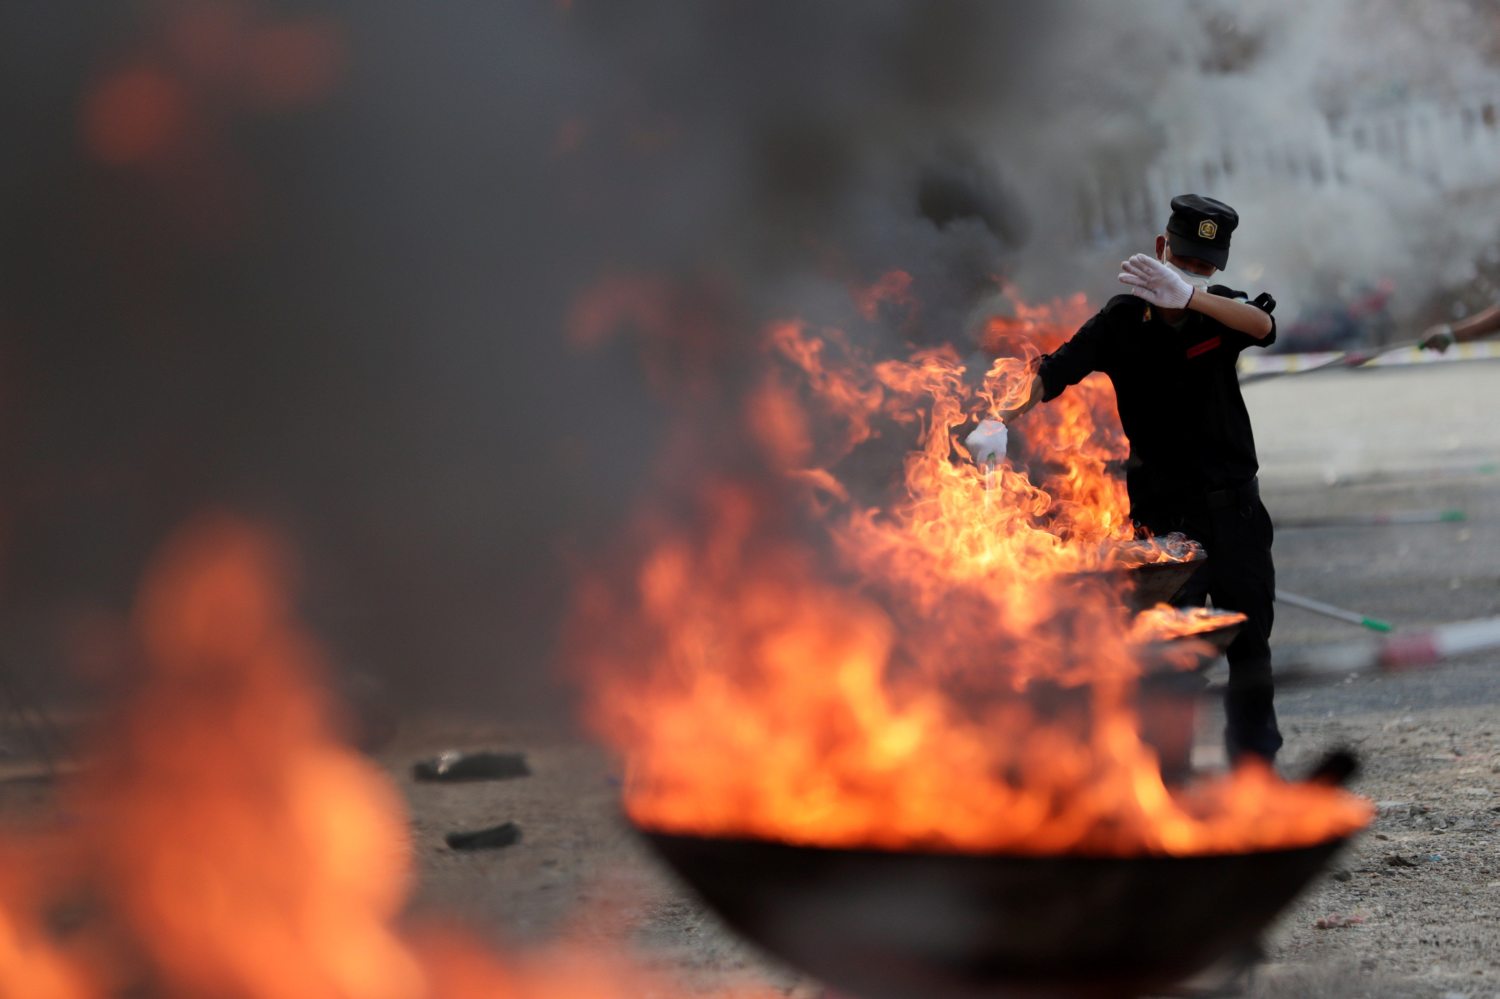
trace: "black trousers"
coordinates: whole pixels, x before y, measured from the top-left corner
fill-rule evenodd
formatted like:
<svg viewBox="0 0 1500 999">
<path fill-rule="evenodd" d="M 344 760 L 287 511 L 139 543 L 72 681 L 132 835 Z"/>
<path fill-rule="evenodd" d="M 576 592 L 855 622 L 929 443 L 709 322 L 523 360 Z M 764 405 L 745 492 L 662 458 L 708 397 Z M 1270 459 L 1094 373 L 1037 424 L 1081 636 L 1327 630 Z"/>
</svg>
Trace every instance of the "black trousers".
<svg viewBox="0 0 1500 999">
<path fill-rule="evenodd" d="M 1275 573 L 1272 558 L 1273 526 L 1257 490 L 1251 488 L 1231 501 L 1211 506 L 1207 497 L 1187 503 L 1142 502 L 1131 510 L 1134 520 L 1156 535 L 1179 531 L 1203 545 L 1208 556 L 1206 564 L 1195 574 L 1173 602 L 1180 606 L 1203 605 L 1211 598 L 1216 608 L 1243 612 L 1248 619 L 1227 651 L 1230 675 L 1225 697 L 1226 728 L 1225 739 L 1231 762 L 1248 753 L 1272 761 L 1283 742 L 1273 705 L 1274 691 L 1269 640 L 1274 618 Z"/>
</svg>

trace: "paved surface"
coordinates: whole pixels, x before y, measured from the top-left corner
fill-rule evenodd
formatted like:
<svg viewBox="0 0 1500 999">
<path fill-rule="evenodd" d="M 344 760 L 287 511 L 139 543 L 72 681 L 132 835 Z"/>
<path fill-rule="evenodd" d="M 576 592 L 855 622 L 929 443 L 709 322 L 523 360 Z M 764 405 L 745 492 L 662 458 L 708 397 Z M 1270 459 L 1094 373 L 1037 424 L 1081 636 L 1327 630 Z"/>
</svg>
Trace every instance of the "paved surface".
<svg viewBox="0 0 1500 999">
<path fill-rule="evenodd" d="M 1420 510 L 1460 509 L 1466 522 L 1381 526 L 1279 527 L 1275 549 L 1279 587 L 1405 627 L 1500 615 L 1500 362 L 1475 362 L 1437 367 L 1292 376 L 1246 388 L 1262 459 L 1265 498 L 1275 520 L 1285 523 L 1328 517 Z M 1500 657 L 1477 655 L 1430 674 L 1358 679 L 1336 689 L 1287 690 L 1277 699 L 1284 715 L 1314 715 L 1335 710 L 1389 710 L 1493 703 L 1500 692 L 1494 669 Z M 1279 607 L 1274 643 L 1286 653 L 1300 645 L 1357 638 L 1362 630 L 1291 607 Z"/>
<path fill-rule="evenodd" d="M 1288 742 L 1282 766 L 1294 774 L 1335 745 L 1353 746 L 1365 763 L 1354 787 L 1380 804 L 1376 822 L 1344 856 L 1337 878 L 1325 879 L 1285 916 L 1269 937 L 1270 963 L 1249 993 L 1256 997 L 1500 997 L 1500 652 L 1465 657 L 1428 672 L 1395 676 L 1357 676 L 1335 684 L 1282 689 L 1277 703 Z M 1477 362 L 1411 370 L 1337 372 L 1285 378 L 1246 388 L 1262 456 L 1264 493 L 1274 518 L 1285 524 L 1339 516 L 1431 509 L 1462 509 L 1465 522 L 1385 526 L 1280 527 L 1275 545 L 1279 587 L 1408 627 L 1500 615 L 1500 362 Z M 1362 629 L 1282 606 L 1272 644 L 1289 659 L 1301 645 L 1358 638 Z M 1218 719 L 1205 718 L 1199 741 L 1212 756 Z"/>
</svg>

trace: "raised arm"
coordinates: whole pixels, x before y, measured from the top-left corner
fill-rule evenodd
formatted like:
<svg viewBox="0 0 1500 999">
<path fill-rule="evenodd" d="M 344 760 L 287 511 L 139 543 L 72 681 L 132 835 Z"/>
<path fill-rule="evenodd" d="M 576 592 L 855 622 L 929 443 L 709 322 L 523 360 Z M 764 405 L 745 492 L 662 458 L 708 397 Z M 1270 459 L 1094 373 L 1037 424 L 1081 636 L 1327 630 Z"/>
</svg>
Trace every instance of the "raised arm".
<svg viewBox="0 0 1500 999">
<path fill-rule="evenodd" d="M 1138 253 L 1122 263 L 1119 280 L 1130 287 L 1132 293 L 1159 307 L 1169 309 L 1186 309 L 1199 312 L 1234 330 L 1257 340 L 1264 340 L 1276 329 L 1270 315 L 1259 306 L 1216 295 L 1188 284 L 1173 268 L 1150 256 Z"/>
<path fill-rule="evenodd" d="M 1273 332 L 1274 326 L 1271 316 L 1256 305 L 1217 295 L 1202 289 L 1194 289 L 1186 308 L 1202 313 L 1228 327 L 1258 340 L 1264 340 Z"/>
</svg>

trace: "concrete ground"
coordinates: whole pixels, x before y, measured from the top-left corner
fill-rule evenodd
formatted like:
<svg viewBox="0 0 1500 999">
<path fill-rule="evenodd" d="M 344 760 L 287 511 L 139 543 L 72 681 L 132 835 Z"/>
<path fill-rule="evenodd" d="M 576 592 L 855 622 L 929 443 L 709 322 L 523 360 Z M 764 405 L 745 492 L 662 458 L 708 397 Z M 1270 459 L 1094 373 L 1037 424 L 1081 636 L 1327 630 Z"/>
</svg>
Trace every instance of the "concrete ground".
<svg viewBox="0 0 1500 999">
<path fill-rule="evenodd" d="M 1243 994 L 1261 997 L 1500 997 L 1500 676 L 1500 654 L 1473 656 L 1433 672 L 1402 676 L 1360 676 L 1330 684 L 1282 689 L 1277 699 L 1288 741 L 1283 769 L 1298 774 L 1328 748 L 1351 745 L 1365 763 L 1354 787 L 1379 803 L 1378 820 L 1267 935 L 1268 960 Z M 1281 588 L 1389 620 L 1402 628 L 1500 614 L 1500 426 L 1492 401 L 1500 396 L 1500 362 L 1286 377 L 1246 388 L 1262 457 L 1265 500 L 1279 523 L 1276 552 Z M 628 941 L 656 964 L 683 969 L 694 982 L 749 976 L 805 993 L 809 987 L 732 939 L 657 868 L 615 816 L 617 785 L 598 752 L 571 740 L 482 726 L 457 731 L 450 720 L 409 727 L 382 756 L 403 784 L 412 809 L 421 865 L 420 905 L 457 914 L 512 940 L 562 932 L 596 941 Z M 451 745 L 498 745 L 528 750 L 536 776 L 506 783 L 445 786 L 413 784 L 407 774 L 412 759 Z M 1357 638 L 1360 629 L 1283 606 L 1274 641 L 1284 658 L 1306 645 Z M 442 833 L 502 820 L 519 821 L 525 837 L 521 845 L 489 854 L 457 854 L 442 846 Z M 1402 526 L 1295 526 L 1320 517 L 1428 509 L 1462 509 L 1466 521 Z M 1206 714 L 1199 735 L 1201 759 L 1214 762 L 1219 719 Z"/>
<path fill-rule="evenodd" d="M 1272 964 L 1263 979 L 1269 996 L 1280 979 L 1288 995 L 1454 997 L 1500 996 L 1500 694 L 1500 653 L 1472 655 L 1431 672 L 1394 676 L 1358 676 L 1334 685 L 1282 690 L 1277 701 L 1288 740 L 1285 762 L 1289 772 L 1336 743 L 1354 747 L 1365 764 L 1354 788 L 1377 801 L 1379 817 L 1343 858 L 1337 876 L 1315 887 L 1272 933 Z M 1266 500 L 1280 526 L 1275 547 L 1280 587 L 1389 621 L 1401 629 L 1500 614 L 1500 427 L 1494 402 L 1500 392 L 1500 363 L 1480 362 L 1421 368 L 1317 374 L 1271 381 L 1245 389 L 1260 444 Z M 1290 607 L 1280 607 L 1275 642 L 1290 657 L 1299 645 L 1347 639 L 1359 629 Z M 1465 522 L 1382 526 L 1289 526 L 1338 514 L 1462 509 Z"/>
</svg>

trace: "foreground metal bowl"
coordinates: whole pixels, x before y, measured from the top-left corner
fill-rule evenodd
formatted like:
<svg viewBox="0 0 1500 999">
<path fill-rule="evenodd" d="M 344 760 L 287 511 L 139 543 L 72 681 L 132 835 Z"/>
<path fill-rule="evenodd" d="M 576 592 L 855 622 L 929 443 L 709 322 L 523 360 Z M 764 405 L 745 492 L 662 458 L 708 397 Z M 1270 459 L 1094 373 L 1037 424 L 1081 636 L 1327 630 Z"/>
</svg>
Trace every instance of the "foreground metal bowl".
<svg viewBox="0 0 1500 999">
<path fill-rule="evenodd" d="M 867 999 L 1119 999 L 1175 984 L 1254 941 L 1259 933 L 1317 874 L 1344 842 L 1343 838 L 1306 848 L 1220 856 L 1112 858 L 999 856 L 818 848 L 755 840 L 708 838 L 641 831 L 653 849 L 732 929 L 774 956 L 836 988 Z"/>
<path fill-rule="evenodd" d="M 1198 558 L 1187 561 L 1146 563 L 1121 570 L 1132 585 L 1128 599 L 1130 606 L 1138 610 L 1148 608 L 1160 603 L 1170 603 L 1199 569 L 1206 564 L 1206 558 Z"/>
<path fill-rule="evenodd" d="M 1151 562 L 1122 567 L 1081 572 L 1072 575 L 1073 584 L 1080 587 L 1107 586 L 1113 591 L 1121 592 L 1128 607 L 1138 612 L 1162 603 L 1170 603 L 1199 569 L 1207 563 L 1206 556 L 1182 561 Z"/>
</svg>

